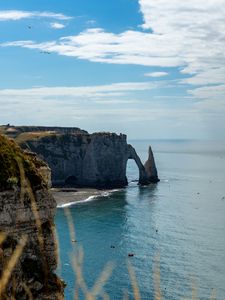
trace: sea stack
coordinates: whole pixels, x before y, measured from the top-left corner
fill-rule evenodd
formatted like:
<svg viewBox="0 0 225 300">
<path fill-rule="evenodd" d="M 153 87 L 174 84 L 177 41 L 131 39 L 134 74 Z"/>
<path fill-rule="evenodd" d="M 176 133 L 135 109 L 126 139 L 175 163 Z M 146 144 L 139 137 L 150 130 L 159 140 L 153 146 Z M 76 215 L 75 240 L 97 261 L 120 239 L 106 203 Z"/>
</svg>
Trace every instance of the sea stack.
<svg viewBox="0 0 225 300">
<path fill-rule="evenodd" d="M 146 161 L 144 165 L 145 169 L 148 179 L 148 181 L 152 183 L 156 183 L 159 182 L 158 174 L 155 162 L 153 153 L 150 145 L 149 147 L 148 156 L 148 160 Z"/>
</svg>

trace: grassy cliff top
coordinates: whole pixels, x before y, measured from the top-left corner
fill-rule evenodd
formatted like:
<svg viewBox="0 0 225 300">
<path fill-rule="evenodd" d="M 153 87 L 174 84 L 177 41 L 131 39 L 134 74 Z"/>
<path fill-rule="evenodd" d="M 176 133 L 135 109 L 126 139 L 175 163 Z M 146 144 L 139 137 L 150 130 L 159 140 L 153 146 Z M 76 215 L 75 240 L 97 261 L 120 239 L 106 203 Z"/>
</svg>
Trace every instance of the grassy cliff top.
<svg viewBox="0 0 225 300">
<path fill-rule="evenodd" d="M 45 131 L 41 132 L 25 132 L 18 135 L 15 139 L 16 142 L 20 145 L 24 143 L 25 143 L 30 140 L 39 139 L 41 138 L 50 136 L 55 135 L 55 132 Z"/>
<path fill-rule="evenodd" d="M 65 135 L 69 134 L 70 135 L 79 135 L 88 134 L 88 132 L 77 127 L 68 127 L 46 126 L 15 126 L 8 124 L 6 125 L 0 125 L 0 134 L 3 134 L 11 138 L 15 139 L 15 140 L 19 145 L 23 145 L 24 144 L 28 141 L 42 139 L 40 138 L 47 137 Z"/>
<path fill-rule="evenodd" d="M 69 127 L 49 126 L 16 126 L 8 124 L 6 125 L 0 125 L 0 134 L 4 134 L 10 137 L 16 138 L 17 137 L 21 134 L 26 133 L 37 133 L 42 134 L 40 133 L 47 134 L 53 134 L 51 133 L 60 134 L 87 134 L 88 132 L 84 130 L 77 127 Z"/>
<path fill-rule="evenodd" d="M 9 137 L 14 139 L 23 149 L 30 148 L 27 146 L 27 142 L 32 141 L 38 140 L 44 138 L 53 137 L 53 140 L 57 140 L 57 138 L 63 138 L 69 136 L 76 136 L 80 138 L 84 136 L 89 138 L 96 137 L 117 138 L 121 139 L 121 138 L 126 140 L 126 135 L 122 134 L 118 134 L 109 132 L 95 132 L 91 134 L 84 130 L 77 127 L 59 127 L 37 126 L 14 126 L 9 124 L 7 125 L 0 125 L 0 134 L 3 134 Z"/>
<path fill-rule="evenodd" d="M 39 188 L 44 185 L 43 180 L 41 176 L 38 171 L 39 163 L 32 155 L 27 154 L 21 150 L 21 148 L 12 140 L 3 135 L 0 135 L 0 191 L 11 189 L 15 186 L 20 186 L 20 171 L 18 162 L 21 163 L 24 169 L 25 175 L 29 180 L 34 190 Z"/>
</svg>

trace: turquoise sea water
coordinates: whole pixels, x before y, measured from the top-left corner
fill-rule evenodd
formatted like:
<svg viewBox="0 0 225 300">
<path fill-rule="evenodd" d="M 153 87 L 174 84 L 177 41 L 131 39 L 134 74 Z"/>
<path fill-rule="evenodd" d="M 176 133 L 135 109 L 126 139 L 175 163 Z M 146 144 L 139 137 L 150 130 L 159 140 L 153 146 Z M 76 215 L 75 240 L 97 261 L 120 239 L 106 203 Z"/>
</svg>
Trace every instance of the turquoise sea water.
<svg viewBox="0 0 225 300">
<path fill-rule="evenodd" d="M 77 204 L 70 207 L 76 230 L 76 238 L 78 242 L 75 247 L 82 246 L 84 250 L 84 261 L 83 265 L 85 278 L 89 287 L 91 287 L 107 262 L 111 261 L 115 263 L 116 267 L 104 290 L 110 295 L 110 299 L 122 299 L 124 290 L 131 292 L 130 280 L 127 270 L 127 259 L 131 262 L 134 268 L 139 286 L 142 299 L 154 299 L 154 277 L 153 272 L 155 261 L 159 261 L 161 278 L 160 282 L 163 299 L 174 300 L 178 299 L 191 298 L 193 287 L 196 287 L 198 299 L 209 299 L 214 288 L 216 292 L 216 299 L 221 300 L 225 299 L 225 142 L 211 141 L 187 141 L 183 140 L 165 141 L 146 141 L 130 141 L 144 162 L 147 157 L 148 144 L 152 145 L 159 174 L 161 180 L 159 184 L 146 187 L 139 187 L 132 180 L 138 179 L 138 169 L 133 161 L 129 162 L 127 168 L 128 178 L 130 183 L 127 188 L 113 193 L 106 197 L 98 198 L 83 204 Z M 74 282 L 75 278 L 70 259 L 72 249 L 69 231 L 63 209 L 58 208 L 56 222 L 59 239 L 61 263 L 61 275 L 67 284 L 66 293 L 66 299 L 73 299 Z M 128 257 L 128 253 L 134 253 L 134 257 Z"/>
</svg>

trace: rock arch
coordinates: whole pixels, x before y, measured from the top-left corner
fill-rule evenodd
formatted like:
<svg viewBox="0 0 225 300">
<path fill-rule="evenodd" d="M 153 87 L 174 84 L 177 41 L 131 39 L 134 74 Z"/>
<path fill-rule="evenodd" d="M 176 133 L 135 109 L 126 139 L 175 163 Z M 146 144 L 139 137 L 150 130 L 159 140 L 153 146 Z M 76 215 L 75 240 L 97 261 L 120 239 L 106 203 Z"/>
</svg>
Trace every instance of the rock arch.
<svg viewBox="0 0 225 300">
<path fill-rule="evenodd" d="M 126 168 L 128 159 L 133 159 L 137 165 L 139 172 L 139 184 L 144 185 L 151 183 L 155 183 L 159 181 L 153 155 L 150 147 L 149 150 L 149 157 L 144 166 L 132 145 L 127 144 L 127 135 L 104 132 L 89 134 L 83 131 L 79 131 L 75 128 L 42 127 L 44 128 L 35 127 L 31 128 L 33 133 L 36 128 L 38 136 L 33 134 L 31 135 L 26 135 L 25 141 L 24 136 L 20 144 L 24 149 L 28 149 L 38 154 L 41 158 L 47 162 L 51 170 L 53 187 L 57 186 L 62 187 L 69 186 L 74 187 L 117 188 L 123 187 L 127 185 Z M 26 129 L 28 133 L 30 128 L 22 128 L 23 134 Z M 40 131 L 45 133 L 40 136 Z"/>
<path fill-rule="evenodd" d="M 128 145 L 128 153 L 127 160 L 129 159 L 133 159 L 137 165 L 137 166 L 139 170 L 139 184 L 141 185 L 145 185 L 151 183 L 155 183 L 159 181 L 153 153 L 150 146 L 149 149 L 149 154 L 148 159 L 144 165 L 142 163 L 140 158 L 137 154 L 135 149 L 131 146 L 133 145 Z"/>
</svg>

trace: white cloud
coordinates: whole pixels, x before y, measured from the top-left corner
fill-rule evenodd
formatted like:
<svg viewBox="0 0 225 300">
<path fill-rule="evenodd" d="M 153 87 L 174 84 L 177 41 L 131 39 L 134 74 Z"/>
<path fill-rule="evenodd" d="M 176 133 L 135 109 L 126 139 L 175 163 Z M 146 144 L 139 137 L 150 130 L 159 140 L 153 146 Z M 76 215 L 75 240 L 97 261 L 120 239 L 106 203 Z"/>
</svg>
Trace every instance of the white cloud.
<svg viewBox="0 0 225 300">
<path fill-rule="evenodd" d="M 37 99 L 56 98 L 58 99 L 62 97 L 65 99 L 65 97 L 70 98 L 81 98 L 79 97 L 98 99 L 110 97 L 117 97 L 122 96 L 128 94 L 132 92 L 138 92 L 151 90 L 163 85 L 163 83 L 151 82 L 126 82 L 122 83 L 117 83 L 106 85 L 91 86 L 71 87 L 39 87 L 24 89 L 0 89 L 0 98 L 6 100 L 11 98 L 16 99 Z"/>
<path fill-rule="evenodd" d="M 101 28 L 94 28 L 86 30 L 76 35 L 63 37 L 58 40 L 39 43 L 32 41 L 19 41 L 1 44 L 4 46 L 16 46 L 44 51 L 53 52 L 58 54 L 91 61 L 113 64 L 133 64 L 146 66 L 167 67 L 178 67 L 181 73 L 187 76 L 187 78 L 180 80 L 180 84 L 199 85 L 221 85 L 225 84 L 225 11 L 225 0 L 190 0 L 186 1 L 174 0 L 139 0 L 140 10 L 142 12 L 144 22 L 142 26 L 146 31 L 131 30 L 125 31 L 118 34 L 107 32 Z M 200 94 L 196 91 L 195 95 Z"/>
<path fill-rule="evenodd" d="M 225 84 L 222 85 L 218 85 L 206 86 L 193 89 L 188 91 L 189 93 L 190 94 L 197 98 L 204 99 L 209 99 L 218 100 L 222 99 L 223 103 L 225 98 Z M 214 102 L 214 106 L 217 106 L 216 102 L 215 104 Z"/>
<path fill-rule="evenodd" d="M 50 23 L 51 28 L 56 29 L 61 29 L 65 28 L 65 25 L 61 23 L 53 22 L 55 23 Z"/>
<path fill-rule="evenodd" d="M 170 43 L 178 50 L 177 55 L 184 60 L 185 66 L 182 70 L 182 73 L 193 76 L 183 80 L 182 83 L 198 85 L 221 83 L 225 83 L 225 74 L 224 70 L 225 58 L 224 47 L 225 49 L 225 12 L 224 8 L 225 4 L 225 0 L 192 0 L 186 1 L 174 0 L 170 1 L 164 0 L 153 1 L 145 0 L 138 0 L 144 17 L 144 21 L 143 28 L 152 30 L 154 35 L 160 35 L 163 39 L 167 38 Z"/>
<path fill-rule="evenodd" d="M 53 41 L 41 43 L 36 43 L 32 41 L 19 41 L 2 44 L 2 46 L 18 46 L 31 49 L 38 49 L 44 51 L 54 52 L 62 55 L 84 59 L 95 62 L 99 62 L 119 64 L 134 64 L 148 66 L 162 66 L 166 67 L 179 66 L 184 64 L 183 60 L 179 57 L 174 49 L 173 45 L 168 46 L 168 42 L 161 39 L 160 37 L 154 38 L 150 34 L 136 31 L 128 31 L 118 34 L 109 33 L 99 28 L 89 29 L 76 36 L 72 36 L 64 37 L 57 41 Z"/>
<path fill-rule="evenodd" d="M 139 137 L 145 138 L 151 136 L 158 137 L 184 137 L 189 138 L 205 136 L 205 124 L 216 124 L 213 130 L 224 131 L 224 125 L 225 108 L 224 101 L 219 101 L 215 106 L 215 101 L 211 100 L 198 101 L 195 105 L 189 101 L 182 101 L 184 97 L 177 97 L 176 101 L 176 105 L 170 105 L 170 101 L 159 95 L 149 97 L 151 89 L 158 89 L 164 87 L 164 82 L 125 82 L 106 85 L 90 86 L 68 87 L 39 87 L 23 89 L 0 89 L 0 118 L 2 123 L 41 125 L 78 126 L 86 129 L 90 131 L 100 131 L 105 130 L 109 131 L 126 132 L 131 137 Z M 150 131 L 146 129 L 146 123 L 148 128 L 153 128 Z M 202 124 L 202 117 L 205 121 Z M 225 90 L 222 86 L 220 90 Z M 200 94 L 205 91 L 199 91 Z"/>
<path fill-rule="evenodd" d="M 151 77 L 155 78 L 167 76 L 169 74 L 166 72 L 151 72 L 149 73 L 148 73 L 143 74 L 147 77 Z"/>
<path fill-rule="evenodd" d="M 60 13 L 49 12 L 47 11 L 43 12 L 35 11 L 30 11 L 12 10 L 0 10 L 0 21 L 18 20 L 32 18 L 49 18 L 61 20 L 68 20 L 72 18 L 70 17 Z"/>
<path fill-rule="evenodd" d="M 4 98 L 1 94 L 0 101 L 1 108 L 0 113 L 0 118 L 2 123 L 8 123 L 21 125 L 28 124 L 32 125 L 77 126 L 85 129 L 89 131 L 113 131 L 128 133 L 129 138 L 140 138 L 153 137 L 157 138 L 182 137 L 193 137 L 193 132 L 197 137 L 202 135 L 201 119 L 199 117 L 198 108 L 188 107 L 173 107 L 159 104 L 155 101 L 148 103 L 144 102 L 144 106 L 140 105 L 141 99 L 137 99 L 133 102 L 139 102 L 138 107 L 130 102 L 122 104 L 119 101 L 116 106 L 111 105 L 107 105 L 106 101 L 91 106 L 92 101 L 85 102 L 69 101 L 62 97 L 59 99 L 51 99 L 49 102 L 44 99 L 37 99 L 32 97 L 19 99 L 15 97 L 8 97 L 8 101 L 4 101 Z"/>
</svg>

